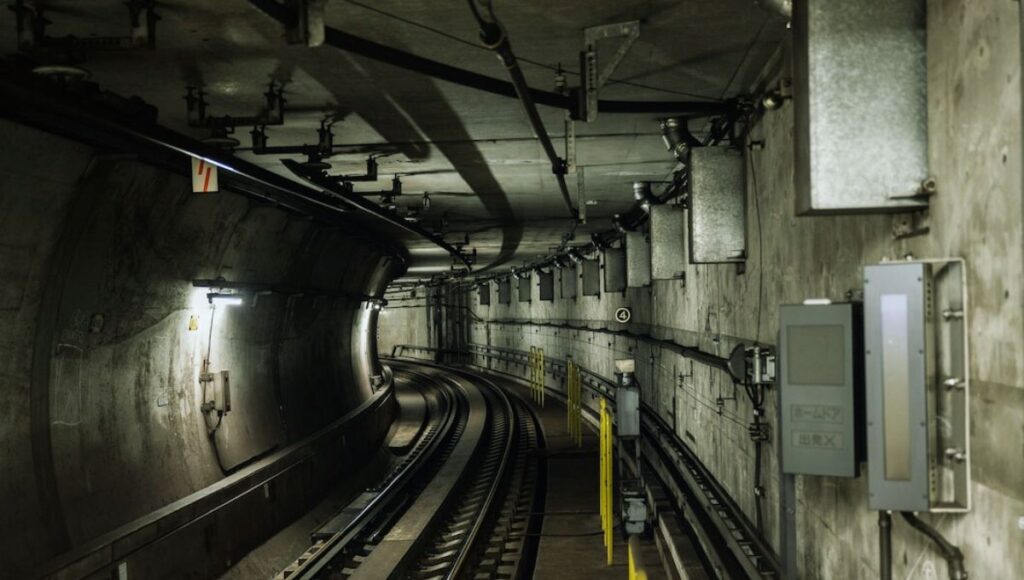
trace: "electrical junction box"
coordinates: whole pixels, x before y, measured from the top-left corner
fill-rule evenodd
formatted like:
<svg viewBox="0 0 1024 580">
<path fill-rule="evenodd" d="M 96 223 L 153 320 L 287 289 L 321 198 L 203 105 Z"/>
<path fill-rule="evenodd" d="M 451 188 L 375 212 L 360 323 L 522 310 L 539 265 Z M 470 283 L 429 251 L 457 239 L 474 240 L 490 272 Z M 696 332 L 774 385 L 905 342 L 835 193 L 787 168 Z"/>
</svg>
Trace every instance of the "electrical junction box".
<svg viewBox="0 0 1024 580">
<path fill-rule="evenodd" d="M 650 239 L 651 249 L 652 279 L 656 280 L 673 279 L 685 279 L 688 252 L 686 245 L 686 214 L 682 206 L 670 204 L 653 205 L 650 210 Z"/>
<path fill-rule="evenodd" d="M 487 283 L 483 283 L 478 287 L 479 297 L 479 304 L 483 306 L 489 306 L 491 302 L 490 299 L 490 285 Z"/>
<path fill-rule="evenodd" d="M 522 274 L 518 281 L 518 302 L 530 302 L 532 294 L 532 276 L 528 274 Z"/>
<path fill-rule="evenodd" d="M 690 150 L 689 211 L 689 238 L 690 262 L 695 264 L 744 262 L 746 258 L 746 187 L 743 151 L 727 147 L 695 147 Z"/>
<path fill-rule="evenodd" d="M 879 510 L 949 512 L 962 512 L 970 509 L 969 398 L 969 363 L 967 333 L 966 269 L 962 259 L 895 262 L 864 266 L 864 317 L 869 508 Z"/>
<path fill-rule="evenodd" d="M 586 259 L 581 263 L 582 271 L 582 296 L 599 296 L 601 292 L 600 288 L 601 284 L 600 277 L 600 265 L 598 259 Z"/>
<path fill-rule="evenodd" d="M 863 376 L 860 340 L 859 306 L 852 304 L 809 304 L 781 305 L 779 312 L 778 360 L 780 367 L 777 381 L 780 391 L 780 440 L 783 473 L 845 477 L 856 477 L 861 455 L 862 414 L 860 409 L 863 392 Z"/>
<path fill-rule="evenodd" d="M 796 214 L 801 215 L 911 211 L 927 207 L 928 178 L 926 1 L 922 0 L 802 0 L 792 4 L 794 86 Z"/>
<path fill-rule="evenodd" d="M 498 280 L 498 300 L 499 304 L 508 305 L 511 301 L 511 281 L 507 278 Z"/>
<path fill-rule="evenodd" d="M 618 437 L 632 438 L 640 436 L 640 390 L 635 378 L 635 359 L 622 359 L 614 361 L 619 380 L 616 390 L 616 433 Z"/>
<path fill-rule="evenodd" d="M 547 272 L 541 271 L 538 276 L 538 281 L 539 299 L 542 301 L 554 301 L 554 274 L 551 270 Z"/>
<path fill-rule="evenodd" d="M 626 277 L 627 286 L 633 288 L 651 286 L 651 253 L 650 244 L 644 232 L 626 232 L 625 237 L 626 263 L 627 269 Z"/>
<path fill-rule="evenodd" d="M 604 260 L 604 289 L 606 293 L 620 293 L 625 292 L 626 286 L 626 251 L 622 248 L 607 248 L 602 252 Z"/>
<path fill-rule="evenodd" d="M 560 285 L 561 297 L 564 299 L 575 299 L 577 295 L 577 281 L 578 275 L 575 265 L 564 268 L 560 270 Z"/>
</svg>

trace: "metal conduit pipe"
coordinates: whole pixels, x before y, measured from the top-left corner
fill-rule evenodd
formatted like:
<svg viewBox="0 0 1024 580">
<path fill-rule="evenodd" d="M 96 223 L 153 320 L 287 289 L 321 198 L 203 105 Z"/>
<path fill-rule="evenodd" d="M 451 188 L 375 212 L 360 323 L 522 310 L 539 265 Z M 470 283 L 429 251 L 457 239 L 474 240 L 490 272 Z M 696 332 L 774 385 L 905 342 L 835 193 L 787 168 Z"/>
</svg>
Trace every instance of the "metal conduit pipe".
<svg viewBox="0 0 1024 580">
<path fill-rule="evenodd" d="M 685 346 L 671 340 L 658 338 L 646 333 L 631 332 L 627 330 L 615 330 L 604 327 L 591 327 L 584 325 L 576 325 L 567 323 L 545 322 L 529 320 L 498 319 L 486 321 L 487 324 L 534 326 L 546 327 L 598 333 L 622 336 L 642 341 L 665 349 L 705 365 L 728 372 L 728 359 L 703 351 L 696 347 Z"/>
<path fill-rule="evenodd" d="M 511 83 L 422 57 L 356 36 L 331 27 L 326 27 L 324 44 L 365 57 L 466 87 L 508 97 L 514 98 L 519 95 Z M 598 111 L 606 113 L 668 114 L 699 116 L 712 116 L 726 113 L 734 109 L 733 103 L 719 100 L 697 101 L 639 101 L 599 100 Z M 569 111 L 574 118 L 578 117 L 578 95 L 573 90 L 568 95 L 528 88 L 528 92 L 536 103 Z M 283 25 L 292 26 L 297 22 L 298 13 L 275 0 L 249 0 L 251 5 Z"/>
<path fill-rule="evenodd" d="M 262 199 L 296 212 L 333 222 L 345 213 L 359 214 L 369 219 L 430 241 L 470 268 L 468 258 L 441 237 L 388 212 L 357 196 L 337 192 L 329 199 L 321 191 L 311 189 L 223 151 L 156 124 L 132 119 L 105 105 L 101 95 L 77 91 L 71 86 L 62 86 L 27 72 L 14 65 L 0 66 L 0 105 L 6 118 L 90 144 L 119 151 L 129 151 L 146 161 L 179 173 L 186 172 L 187 156 L 201 158 L 214 164 L 222 170 L 221 183 L 224 189 Z"/>
<path fill-rule="evenodd" d="M 477 9 L 476 0 L 467 0 L 475 18 L 479 24 L 481 39 L 486 47 L 497 53 L 504 65 L 525 113 L 551 164 L 551 169 L 556 178 L 564 202 L 574 220 L 578 219 L 578 211 L 572 203 L 565 178 L 566 170 L 566 163 L 555 151 L 553 144 L 540 116 L 528 85 L 512 49 L 505 29 L 491 13 L 492 20 L 485 19 Z"/>
<path fill-rule="evenodd" d="M 964 563 L 964 556 L 960 549 L 951 543 L 934 528 L 926 523 L 910 512 L 900 512 L 906 522 L 926 536 L 936 545 L 947 564 L 949 577 L 952 580 L 967 580 L 968 576 Z"/>
<path fill-rule="evenodd" d="M 892 564 L 891 535 L 892 521 L 890 512 L 883 510 L 879 512 L 879 576 L 880 580 L 891 580 L 892 576 Z"/>
</svg>

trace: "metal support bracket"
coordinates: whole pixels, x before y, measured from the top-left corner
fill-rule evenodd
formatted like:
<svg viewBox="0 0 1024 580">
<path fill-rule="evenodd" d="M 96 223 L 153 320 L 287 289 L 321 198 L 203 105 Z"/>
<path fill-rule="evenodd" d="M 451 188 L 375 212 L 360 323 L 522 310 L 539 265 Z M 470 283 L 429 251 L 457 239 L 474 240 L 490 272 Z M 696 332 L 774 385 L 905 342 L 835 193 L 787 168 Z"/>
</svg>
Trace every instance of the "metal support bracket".
<svg viewBox="0 0 1024 580">
<path fill-rule="evenodd" d="M 598 93 L 607 82 L 639 36 L 639 20 L 586 28 L 584 32 L 584 49 L 581 54 L 580 118 L 587 122 L 593 122 L 596 118 L 598 110 Z M 602 68 L 599 67 L 597 46 L 600 41 L 613 38 L 625 38 L 622 43 L 606 65 Z"/>
</svg>

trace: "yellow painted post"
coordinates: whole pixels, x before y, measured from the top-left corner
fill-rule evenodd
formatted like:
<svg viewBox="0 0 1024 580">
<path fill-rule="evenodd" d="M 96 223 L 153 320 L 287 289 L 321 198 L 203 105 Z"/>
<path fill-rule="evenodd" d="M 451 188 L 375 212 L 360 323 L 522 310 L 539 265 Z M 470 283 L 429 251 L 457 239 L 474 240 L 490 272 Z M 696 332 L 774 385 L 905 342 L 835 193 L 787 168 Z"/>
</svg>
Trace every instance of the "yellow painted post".
<svg viewBox="0 0 1024 580">
<path fill-rule="evenodd" d="M 600 403 L 600 483 L 601 487 L 600 494 L 600 508 L 604 543 L 606 550 L 606 564 L 610 567 L 613 563 L 613 528 L 614 524 L 613 509 L 613 476 L 612 467 L 613 451 L 612 424 L 606 401 L 602 396 Z"/>
<path fill-rule="evenodd" d="M 607 545 L 607 561 L 608 565 L 612 565 L 613 561 L 613 537 L 614 515 L 613 507 L 614 501 L 613 468 L 613 427 L 610 411 L 606 408 L 606 460 L 605 464 L 607 485 L 606 498 L 606 510 L 608 522 L 607 529 L 605 533 Z"/>
<path fill-rule="evenodd" d="M 647 580 L 647 576 L 646 569 L 641 556 L 638 535 L 630 535 L 628 542 L 628 574 L 629 580 Z"/>
<path fill-rule="evenodd" d="M 535 403 L 539 403 L 537 395 L 537 346 L 529 346 L 529 396 Z"/>
<path fill-rule="evenodd" d="M 566 392 L 567 402 L 566 407 L 567 413 L 566 417 L 567 421 L 567 427 L 569 435 L 573 436 L 572 413 L 572 374 L 573 364 L 571 358 L 567 358 L 566 367 Z"/>
<path fill-rule="evenodd" d="M 576 409 L 575 420 L 576 424 L 577 446 L 582 447 L 582 391 L 581 374 L 579 368 L 576 366 L 574 374 L 574 381 L 576 393 Z"/>
<path fill-rule="evenodd" d="M 538 351 L 539 355 L 538 370 L 538 391 L 540 399 L 540 403 L 543 408 L 545 400 L 545 357 L 543 348 L 539 348 Z"/>
</svg>

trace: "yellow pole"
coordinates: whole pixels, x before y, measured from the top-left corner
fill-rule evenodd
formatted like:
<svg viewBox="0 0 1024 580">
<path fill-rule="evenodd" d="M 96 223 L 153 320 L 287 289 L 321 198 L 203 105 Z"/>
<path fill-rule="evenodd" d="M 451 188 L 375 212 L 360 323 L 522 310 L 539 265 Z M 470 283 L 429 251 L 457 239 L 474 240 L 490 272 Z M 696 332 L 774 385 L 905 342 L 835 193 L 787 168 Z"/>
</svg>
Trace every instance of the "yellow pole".
<svg viewBox="0 0 1024 580">
<path fill-rule="evenodd" d="M 628 542 L 628 574 L 629 580 L 647 580 L 647 575 L 645 566 L 640 553 L 639 538 L 635 535 L 630 535 Z"/>
<path fill-rule="evenodd" d="M 541 406 L 544 407 L 545 395 L 545 357 L 543 348 L 539 348 L 538 378 L 538 389 Z"/>
<path fill-rule="evenodd" d="M 606 562 L 609 567 L 613 564 L 613 528 L 614 524 L 613 511 L 613 479 L 612 462 L 613 458 L 612 437 L 612 427 L 611 418 L 607 406 L 606 400 L 602 397 L 600 404 L 600 472 L 601 493 L 600 493 L 602 525 L 604 544 L 606 548 Z"/>
</svg>

